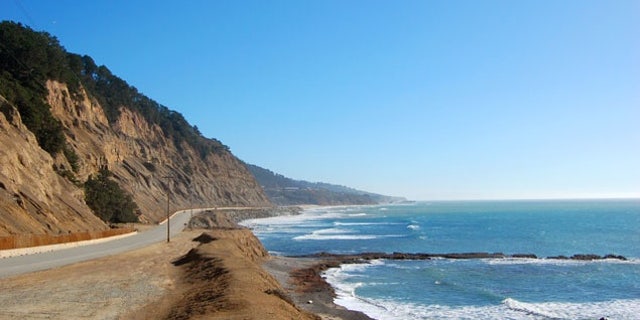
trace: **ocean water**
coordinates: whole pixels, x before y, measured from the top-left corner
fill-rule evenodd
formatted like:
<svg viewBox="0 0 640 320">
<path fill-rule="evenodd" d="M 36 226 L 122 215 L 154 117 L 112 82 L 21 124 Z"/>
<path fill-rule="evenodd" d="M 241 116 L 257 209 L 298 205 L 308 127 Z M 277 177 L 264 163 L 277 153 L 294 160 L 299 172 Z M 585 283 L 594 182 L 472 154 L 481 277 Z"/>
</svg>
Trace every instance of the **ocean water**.
<svg viewBox="0 0 640 320">
<path fill-rule="evenodd" d="M 438 259 L 423 261 L 377 260 L 362 264 L 351 264 L 328 270 L 323 276 L 337 291 L 336 303 L 353 310 L 361 311 L 376 319 L 601 319 L 640 319 L 640 200 L 556 200 L 552 201 L 492 201 L 422 202 L 400 205 L 325 207 L 307 210 L 301 215 L 245 221 L 272 254 L 285 255 L 301 255 L 321 252 L 342 253 L 374 252 L 445 253 L 480 252 L 531 253 L 541 257 L 587 253 L 624 255 L 628 260 L 577 261 L 542 259 L 487 259 L 465 260 Z"/>
</svg>

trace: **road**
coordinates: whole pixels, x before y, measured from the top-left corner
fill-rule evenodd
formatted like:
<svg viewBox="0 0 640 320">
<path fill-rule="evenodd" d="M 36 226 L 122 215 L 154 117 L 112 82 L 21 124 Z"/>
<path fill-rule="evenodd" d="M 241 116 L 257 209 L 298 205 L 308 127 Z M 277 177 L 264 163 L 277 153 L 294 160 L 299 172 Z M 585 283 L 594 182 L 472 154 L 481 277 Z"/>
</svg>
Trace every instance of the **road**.
<svg viewBox="0 0 640 320">
<path fill-rule="evenodd" d="M 152 229 L 127 237 L 111 241 L 95 244 L 65 249 L 30 255 L 0 259 L 0 278 L 4 278 L 16 275 L 59 267 L 70 264 L 116 254 L 140 248 L 162 241 L 166 241 L 167 235 L 167 231 L 166 222 Z M 170 229 L 172 237 L 181 232 L 190 218 L 192 210 L 183 210 L 176 213 L 170 218 Z M 192 212 L 198 212 L 205 209 L 197 209 Z"/>
</svg>

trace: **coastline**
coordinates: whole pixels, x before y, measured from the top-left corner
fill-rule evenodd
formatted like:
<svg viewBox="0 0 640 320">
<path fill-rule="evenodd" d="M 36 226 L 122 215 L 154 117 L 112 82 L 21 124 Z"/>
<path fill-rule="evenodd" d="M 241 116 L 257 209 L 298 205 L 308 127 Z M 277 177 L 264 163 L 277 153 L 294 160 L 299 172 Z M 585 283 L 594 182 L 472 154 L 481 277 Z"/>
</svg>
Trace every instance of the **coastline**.
<svg viewBox="0 0 640 320">
<path fill-rule="evenodd" d="M 259 269 L 253 272 L 262 277 L 261 273 L 265 272 L 279 284 L 278 288 L 270 290 L 282 292 L 282 299 L 291 303 L 298 309 L 316 319 L 337 320 L 372 320 L 362 312 L 347 309 L 334 303 L 335 291 L 321 276 L 321 273 L 329 267 L 339 267 L 338 260 L 332 258 L 328 259 L 321 257 L 286 257 L 269 255 L 260 242 L 250 229 L 239 225 L 239 221 L 281 215 L 293 215 L 298 214 L 304 209 L 300 207 L 282 207 L 277 208 L 242 210 L 211 210 L 194 216 L 189 226 L 193 228 L 204 229 L 202 236 L 208 235 L 215 239 L 212 243 L 220 241 L 237 232 L 246 232 L 245 236 L 235 239 L 234 242 L 240 242 L 243 246 L 238 246 L 233 250 L 246 251 L 253 251 L 249 260 L 259 261 Z M 230 274 L 236 271 L 230 268 Z M 221 252 L 219 247 L 215 252 Z M 214 315 L 207 312 L 207 316 Z"/>
<path fill-rule="evenodd" d="M 334 303 L 335 291 L 321 276 L 322 272 L 331 267 L 339 267 L 333 262 L 318 258 L 290 257 L 273 256 L 261 266 L 274 277 L 275 277 L 290 296 L 295 304 L 300 308 L 317 315 L 323 319 L 336 320 L 334 319 L 355 320 L 371 320 L 373 319 L 361 312 L 347 309 Z"/>
<path fill-rule="evenodd" d="M 30 273 L 4 279 L 0 286 L 0 318 L 14 318 L 35 319 L 33 315 L 52 318 L 121 319 L 327 319 L 372 319 L 363 313 L 349 310 L 334 303 L 335 291 L 322 277 L 323 271 L 343 264 L 362 263 L 379 259 L 412 260 L 440 258 L 451 259 L 521 259 L 526 263 L 535 260 L 592 260 L 609 259 L 626 260 L 623 256 L 576 255 L 541 258 L 523 254 L 507 255 L 496 253 L 461 253 L 453 254 L 363 253 L 350 255 L 320 254 L 293 257 L 271 256 L 249 228 L 239 226 L 235 221 L 250 218 L 294 214 L 300 210 L 288 208 L 283 212 L 279 208 L 256 209 L 236 209 L 214 210 L 193 220 L 193 227 L 177 235 L 170 243 L 157 243 L 147 247 L 120 254 L 49 270 Z M 610 305 L 603 305 L 599 313 L 605 314 Z"/>
<path fill-rule="evenodd" d="M 356 254 L 334 254 L 324 253 L 290 257 L 274 256 L 262 266 L 278 279 L 282 286 L 290 292 L 296 305 L 303 309 L 319 315 L 324 319 L 372 319 L 361 312 L 349 310 L 334 303 L 335 289 L 322 278 L 322 273 L 329 268 L 337 268 L 344 264 L 363 263 L 373 260 L 383 259 L 388 260 L 429 260 L 436 259 L 459 260 L 503 260 L 508 262 L 517 261 L 516 263 L 529 263 L 533 261 L 549 261 L 554 264 L 564 261 L 626 261 L 627 257 L 618 254 L 612 253 L 602 255 L 589 253 L 581 253 L 570 255 L 558 255 L 538 256 L 532 253 L 470 252 L 436 253 L 408 253 L 396 252 L 392 253 L 365 252 Z M 366 308 L 359 310 L 370 310 Z"/>
</svg>

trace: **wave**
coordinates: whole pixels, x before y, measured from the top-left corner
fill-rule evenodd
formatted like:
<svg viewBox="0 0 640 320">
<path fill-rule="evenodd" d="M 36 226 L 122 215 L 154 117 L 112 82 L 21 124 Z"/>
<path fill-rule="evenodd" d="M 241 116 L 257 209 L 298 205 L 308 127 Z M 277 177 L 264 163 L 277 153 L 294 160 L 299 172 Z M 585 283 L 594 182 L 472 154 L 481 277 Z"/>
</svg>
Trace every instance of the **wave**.
<svg viewBox="0 0 640 320">
<path fill-rule="evenodd" d="M 303 227 L 321 227 L 326 225 L 321 222 L 328 219 L 338 219 L 347 217 L 346 213 L 334 212 L 328 212 L 320 214 L 315 214 L 310 212 L 306 212 L 298 215 L 284 216 L 279 216 L 264 218 L 244 220 L 238 223 L 241 225 L 253 229 L 257 229 L 261 231 L 269 230 L 273 230 L 277 232 L 281 232 L 288 227 L 296 229 Z"/>
<path fill-rule="evenodd" d="M 327 270 L 322 274 L 327 282 L 334 287 L 336 294 L 335 303 L 351 310 L 360 311 L 375 319 L 405 319 L 412 320 L 435 319 L 537 319 L 599 319 L 603 317 L 610 319 L 634 319 L 640 312 L 640 299 L 623 299 L 594 302 L 524 302 L 510 297 L 504 298 L 501 302 L 488 305 L 466 305 L 458 306 L 434 305 L 405 302 L 388 298 L 369 298 L 359 295 L 359 290 L 366 286 L 370 292 L 372 286 L 386 287 L 378 282 L 371 283 L 367 282 L 368 277 L 361 274 L 368 268 L 378 265 L 395 265 L 386 260 L 375 260 L 368 264 L 351 264 Z"/>
<path fill-rule="evenodd" d="M 541 303 L 524 303 L 508 297 L 500 305 L 476 306 L 458 306 L 424 305 L 403 302 L 387 299 L 369 299 L 358 296 L 357 290 L 364 285 L 360 282 L 353 285 L 340 287 L 336 292 L 338 296 L 334 299 L 335 303 L 348 309 L 360 311 L 373 318 L 382 320 L 401 319 L 413 320 L 436 319 L 513 319 L 517 320 L 534 319 L 599 319 L 603 317 L 610 319 L 634 319 L 640 312 L 640 299 L 628 300 L 618 300 L 602 302 L 576 303 L 547 302 Z"/>
<path fill-rule="evenodd" d="M 367 216 L 367 213 L 361 212 L 360 213 L 356 213 L 348 214 L 348 216 L 353 217 Z"/>
<path fill-rule="evenodd" d="M 540 304 L 528 303 L 521 302 L 511 298 L 504 299 L 502 302 L 508 309 L 524 313 L 528 315 L 536 316 L 548 319 L 561 319 L 566 318 L 562 315 L 560 315 L 550 310 L 543 308 Z"/>
<path fill-rule="evenodd" d="M 499 259 L 481 259 L 490 265 L 542 265 L 565 266 L 574 266 L 598 263 L 605 264 L 623 264 L 640 265 L 640 259 L 635 258 L 626 260 L 614 259 L 589 260 L 549 259 L 542 258 L 538 259 L 528 258 L 501 258 Z"/>
<path fill-rule="evenodd" d="M 333 224 L 336 226 L 362 226 L 381 225 L 399 225 L 402 223 L 384 222 L 334 222 Z"/>
<path fill-rule="evenodd" d="M 416 224 L 411 224 L 407 226 L 408 229 L 412 230 L 416 231 L 414 230 L 419 230 L 420 228 L 420 226 Z"/>
<path fill-rule="evenodd" d="M 580 303 L 556 302 L 528 303 L 522 302 L 511 298 L 507 298 L 501 303 L 508 309 L 527 315 L 536 316 L 543 319 L 566 319 L 589 318 L 597 319 L 604 317 L 608 319 L 630 319 L 636 317 L 640 312 L 640 299 L 617 300 L 596 302 Z"/>
<path fill-rule="evenodd" d="M 359 240 L 369 240 L 373 239 L 384 238 L 403 237 L 405 235 L 381 235 L 361 234 L 357 234 L 357 231 L 352 229 L 334 228 L 328 228 L 324 229 L 316 230 L 309 234 L 302 235 L 294 237 L 293 240 Z"/>
<path fill-rule="evenodd" d="M 369 240 L 376 239 L 381 237 L 385 237 L 387 236 L 365 235 L 341 234 L 317 234 L 311 233 L 313 234 L 308 234 L 294 237 L 293 239 L 298 241 L 303 240 Z"/>
</svg>

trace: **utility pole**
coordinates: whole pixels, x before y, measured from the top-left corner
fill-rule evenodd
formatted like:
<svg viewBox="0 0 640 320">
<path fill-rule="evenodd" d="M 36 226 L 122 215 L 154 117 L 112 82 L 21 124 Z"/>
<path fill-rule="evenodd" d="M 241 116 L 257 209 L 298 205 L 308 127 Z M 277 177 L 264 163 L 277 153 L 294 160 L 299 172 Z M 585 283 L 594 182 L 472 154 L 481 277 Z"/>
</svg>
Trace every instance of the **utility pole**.
<svg viewBox="0 0 640 320">
<path fill-rule="evenodd" d="M 166 176 L 167 194 L 167 205 L 166 209 L 167 221 L 166 219 L 167 227 L 167 243 L 171 242 L 170 241 L 170 210 L 169 212 L 170 206 L 170 198 L 169 179 L 171 178 L 170 176 Z"/>
</svg>

